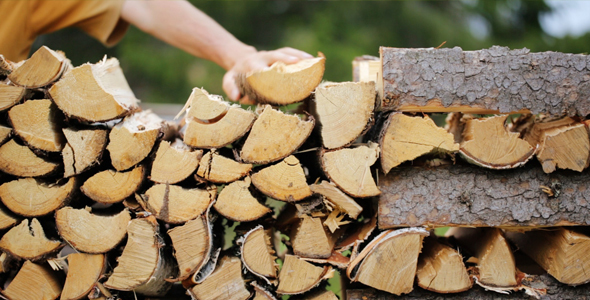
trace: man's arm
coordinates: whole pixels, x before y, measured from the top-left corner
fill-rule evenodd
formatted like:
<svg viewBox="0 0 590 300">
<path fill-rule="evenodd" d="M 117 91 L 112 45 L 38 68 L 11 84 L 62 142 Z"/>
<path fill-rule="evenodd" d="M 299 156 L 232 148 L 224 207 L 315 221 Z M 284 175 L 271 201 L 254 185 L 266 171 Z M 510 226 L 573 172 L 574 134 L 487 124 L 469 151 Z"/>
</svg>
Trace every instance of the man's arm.
<svg viewBox="0 0 590 300">
<path fill-rule="evenodd" d="M 136 26 L 143 31 L 195 56 L 210 60 L 227 70 L 223 80 L 223 89 L 231 100 L 237 100 L 241 97 L 234 79 L 235 75 L 261 69 L 268 66 L 277 61 L 282 61 L 286 63 L 294 63 L 304 58 L 311 58 L 310 54 L 291 48 L 283 48 L 272 51 L 258 51 L 253 47 L 245 44 L 238 40 L 211 18 L 187 1 L 150 1 L 126 0 L 123 6 L 121 17 L 126 21 Z"/>
</svg>

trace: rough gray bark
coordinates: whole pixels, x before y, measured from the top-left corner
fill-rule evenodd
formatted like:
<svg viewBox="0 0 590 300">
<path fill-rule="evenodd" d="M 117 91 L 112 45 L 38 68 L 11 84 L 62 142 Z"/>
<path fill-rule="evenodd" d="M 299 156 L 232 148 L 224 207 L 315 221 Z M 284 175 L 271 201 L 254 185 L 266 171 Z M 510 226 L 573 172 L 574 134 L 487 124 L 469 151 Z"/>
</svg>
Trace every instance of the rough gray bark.
<svg viewBox="0 0 590 300">
<path fill-rule="evenodd" d="M 501 226 L 505 227 L 528 226 L 590 225 L 590 183 L 587 170 L 582 173 L 561 170 L 546 175 L 539 166 L 528 166 L 509 170 L 491 170 L 469 165 L 460 164 L 433 168 L 419 167 L 397 167 L 386 176 L 380 175 L 379 186 L 382 192 L 379 199 L 378 219 L 380 228 L 384 229 L 403 226 L 420 226 L 424 225 L 443 226 Z M 544 193 L 542 185 L 552 190 Z"/>
<path fill-rule="evenodd" d="M 474 51 L 462 51 L 460 47 L 441 49 L 430 48 L 416 49 L 392 48 L 380 47 L 383 71 L 382 110 L 404 110 L 404 106 L 427 106 L 433 99 L 437 104 L 430 103 L 429 112 L 440 111 L 449 111 L 448 107 L 464 105 L 481 109 L 506 113 L 520 111 L 526 108 L 534 114 L 545 113 L 556 115 L 563 114 L 585 116 L 590 114 L 590 56 L 578 54 L 569 54 L 553 52 L 530 53 L 527 48 L 511 50 L 506 47 L 493 46 L 489 49 Z"/>
</svg>

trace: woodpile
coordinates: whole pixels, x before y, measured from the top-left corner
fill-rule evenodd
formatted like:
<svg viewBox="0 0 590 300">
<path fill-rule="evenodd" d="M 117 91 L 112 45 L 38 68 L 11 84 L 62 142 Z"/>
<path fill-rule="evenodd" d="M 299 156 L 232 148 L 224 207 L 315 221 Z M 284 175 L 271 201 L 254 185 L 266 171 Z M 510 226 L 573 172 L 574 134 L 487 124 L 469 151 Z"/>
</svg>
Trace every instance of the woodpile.
<svg viewBox="0 0 590 300">
<path fill-rule="evenodd" d="M 589 278 L 584 269 L 590 268 L 590 189 L 587 170 L 590 160 L 588 57 L 561 53 L 535 53 L 498 47 L 476 51 L 453 49 L 381 49 L 381 58 L 364 57 L 353 61 L 355 82 L 321 83 L 326 59 L 322 56 L 292 65 L 276 64 L 263 71 L 239 76 L 242 92 L 263 104 L 254 109 L 226 103 L 222 98 L 195 87 L 176 121 L 163 119 L 151 111 L 142 111 L 115 58 L 73 67 L 63 53 L 42 47 L 25 62 L 12 63 L 0 56 L 0 270 L 0 293 L 7 299 L 275 299 L 342 299 L 453 298 L 494 299 L 535 297 L 543 299 L 576 298 L 587 294 Z M 295 103 L 310 112 L 288 111 L 283 105 Z"/>
</svg>

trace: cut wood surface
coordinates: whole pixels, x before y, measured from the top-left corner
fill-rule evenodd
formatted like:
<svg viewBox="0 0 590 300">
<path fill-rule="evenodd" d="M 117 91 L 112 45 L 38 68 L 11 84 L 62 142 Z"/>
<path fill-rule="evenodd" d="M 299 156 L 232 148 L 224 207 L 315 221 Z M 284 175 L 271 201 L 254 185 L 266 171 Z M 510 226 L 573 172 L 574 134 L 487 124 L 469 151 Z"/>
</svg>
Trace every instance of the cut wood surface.
<svg viewBox="0 0 590 300">
<path fill-rule="evenodd" d="M 380 194 L 380 190 L 376 185 L 372 175 L 370 167 L 375 163 L 379 156 L 379 149 L 377 144 L 371 143 L 367 146 L 359 146 L 355 148 L 330 151 L 324 151 L 321 155 L 322 168 L 330 180 L 350 196 L 362 198 L 376 196 Z"/>
<path fill-rule="evenodd" d="M 29 219 L 24 219 L 20 224 L 14 227 L 4 234 L 0 241 L 0 248 L 11 255 L 21 259 L 30 260 L 34 261 L 43 259 L 50 255 L 54 254 L 64 246 L 60 241 L 50 240 L 46 236 L 42 226 L 36 218 L 33 218 L 29 223 Z"/>
<path fill-rule="evenodd" d="M 344 82 L 342 83 L 325 83 L 319 86 L 315 92 L 315 103 L 318 116 L 318 121 L 321 125 L 321 134 L 324 147 L 328 149 L 340 148 L 351 144 L 366 130 L 370 120 L 372 118 L 375 105 L 375 86 L 374 82 Z"/>
<path fill-rule="evenodd" d="M 284 261 L 283 265 L 279 274 L 279 284 L 276 291 L 278 294 L 285 295 L 290 295 L 301 294 L 311 289 L 320 283 L 324 279 L 331 277 L 333 270 L 329 267 L 319 267 L 296 257 L 292 255 L 286 255 Z"/>
<path fill-rule="evenodd" d="M 114 170 L 107 170 L 96 173 L 86 180 L 80 189 L 84 194 L 96 202 L 108 204 L 109 203 L 117 203 L 134 194 L 142 184 L 145 176 L 145 166 L 139 165 L 128 171 L 122 172 L 118 172 Z"/>
<path fill-rule="evenodd" d="M 167 141 L 161 141 L 154 160 L 151 171 L 150 179 L 157 183 L 167 183 L 172 184 L 180 182 L 190 176 L 197 168 L 203 153 L 203 150 L 192 150 L 180 141 L 178 139 L 176 143 L 171 144 Z"/>
<path fill-rule="evenodd" d="M 101 254 L 72 253 L 67 256 L 68 264 L 68 270 L 60 300 L 73 300 L 85 298 L 104 273 L 106 266 L 106 260 L 105 255 Z"/>
<path fill-rule="evenodd" d="M 379 82 L 377 77 L 381 70 L 381 62 L 379 57 L 368 55 L 364 55 L 356 58 L 352 61 L 353 69 L 353 82 L 366 82 L 370 81 Z"/>
<path fill-rule="evenodd" d="M 127 226 L 131 219 L 130 212 L 126 209 L 114 215 L 99 215 L 91 212 L 85 209 L 75 209 L 71 207 L 65 207 L 55 212 L 55 218 L 58 231 L 61 237 L 69 243 L 73 247 L 81 251 L 89 253 L 104 253 L 112 249 L 122 241 L 127 233 Z"/>
<path fill-rule="evenodd" d="M 1 54 L 0 55 L 0 76 L 6 76 L 10 74 L 13 70 L 13 62 L 12 62 L 8 60 Z"/>
<path fill-rule="evenodd" d="M 6 84 L 0 81 L 0 111 L 6 110 L 17 104 L 22 99 L 25 94 L 26 90 L 24 87 L 15 86 Z"/>
<path fill-rule="evenodd" d="M 214 151 L 209 151 L 200 160 L 196 175 L 205 180 L 216 183 L 229 183 L 237 180 L 247 175 L 252 170 L 252 164 L 245 164 L 237 162 L 234 160 L 220 155 Z"/>
<path fill-rule="evenodd" d="M 242 109 L 239 105 L 231 105 L 223 100 L 221 96 L 214 95 L 210 95 L 202 89 L 194 88 L 183 110 L 183 112 L 186 108 L 186 128 L 183 137 L 184 142 L 188 145 L 199 148 L 220 148 L 232 143 L 247 133 L 256 118 L 255 114 L 251 111 Z"/>
<path fill-rule="evenodd" d="M 412 49 L 380 47 L 383 76 L 383 87 L 381 93 L 383 98 L 382 109 L 403 111 L 440 112 L 458 111 L 480 113 L 508 113 L 527 110 L 534 114 L 545 113 L 556 115 L 563 114 L 585 116 L 590 114 L 590 70 L 587 66 L 587 56 L 579 54 L 567 54 L 555 52 L 530 53 L 527 48 L 511 50 L 506 47 L 494 46 L 488 49 L 473 51 L 462 51 L 460 47 L 436 49 L 432 48 Z"/>
<path fill-rule="evenodd" d="M 126 170 L 136 165 L 148 156 L 154 146 L 159 135 L 163 131 L 166 126 L 161 118 L 149 111 L 139 112 L 127 117 L 120 123 L 113 127 L 109 134 L 109 142 L 107 146 L 113 167 L 119 171 Z"/>
<path fill-rule="evenodd" d="M 256 220 L 271 212 L 272 210 L 259 202 L 250 192 L 249 189 L 251 182 L 251 178 L 247 177 L 242 181 L 235 181 L 224 187 L 213 206 L 217 212 L 228 219 L 240 222 L 247 222 Z"/>
<path fill-rule="evenodd" d="M 478 119 L 471 119 L 466 121 L 464 126 L 463 137 L 461 144 L 460 153 L 470 161 L 480 166 L 493 169 L 501 169 L 518 167 L 526 163 L 533 155 L 536 148 L 532 146 L 524 140 L 520 138 L 520 134 L 516 132 L 509 132 L 505 125 L 507 115 Z"/>
<path fill-rule="evenodd" d="M 19 219 L 9 210 L 4 207 L 5 206 L 0 206 L 0 230 L 3 230 L 11 227 L 17 223 L 18 223 Z"/>
<path fill-rule="evenodd" d="M 321 218 L 302 215 L 291 230 L 290 239 L 294 254 L 300 257 L 311 258 L 327 258 L 331 256 L 334 248 L 334 245 L 339 236 L 338 234 L 333 234 L 325 228 Z"/>
<path fill-rule="evenodd" d="M 50 100 L 45 99 L 41 100 L 30 100 L 15 106 L 10 109 L 8 116 L 16 134 L 22 138 L 30 147 L 50 152 L 57 152 L 61 151 L 66 141 L 59 125 L 64 117 L 54 103 Z"/>
<path fill-rule="evenodd" d="M 472 287 L 472 281 L 470 279 L 461 254 L 456 250 L 447 245 L 439 242 L 432 235 L 424 240 L 422 252 L 419 257 L 416 274 L 417 282 L 418 286 L 424 289 L 440 293 L 456 293 L 468 290 Z"/>
<path fill-rule="evenodd" d="M 212 188 L 204 189 L 194 188 L 190 189 L 186 189 L 179 186 L 166 184 L 155 184 L 137 199 L 147 211 L 151 212 L 156 218 L 168 223 L 179 224 L 186 222 L 195 218 L 204 213 L 216 196 L 216 189 Z"/>
<path fill-rule="evenodd" d="M 8 75 L 8 79 L 15 84 L 29 88 L 36 88 L 46 86 L 60 78 L 69 65 L 68 61 L 63 53 L 58 51 L 54 51 L 45 46 L 42 46 L 28 59 L 21 65 Z"/>
<path fill-rule="evenodd" d="M 491 226 L 514 227 L 575 225 L 590 225 L 590 189 L 586 173 L 558 170 L 550 175 L 546 174 L 537 166 L 524 167 L 510 170 L 490 170 L 468 165 L 457 164 L 452 166 L 443 166 L 434 168 L 420 167 L 400 167 L 395 169 L 386 176 L 380 176 L 380 187 L 383 192 L 379 200 L 379 227 L 383 229 L 395 227 L 418 226 Z"/>
<path fill-rule="evenodd" d="M 2 291 L 2 294 L 10 300 L 53 300 L 58 298 L 62 291 L 62 284 L 58 274 L 54 272 L 46 265 L 41 265 L 33 263 L 29 261 L 25 261 L 22 268 L 19 271 L 14 279 L 10 283 L 6 289 Z"/>
<path fill-rule="evenodd" d="M 86 121 L 95 122 L 107 121 L 122 117 L 127 115 L 138 109 L 138 102 L 130 88 L 125 78 L 116 58 L 109 58 L 94 64 L 87 63 L 75 68 L 68 72 L 54 85 L 49 90 L 50 95 L 59 108 L 68 116 Z"/>
<path fill-rule="evenodd" d="M 590 267 L 590 238 L 584 234 L 565 228 L 557 228 L 553 229 L 535 230 L 522 233 L 516 232 L 507 232 L 506 235 L 518 248 L 529 256 L 555 278 L 560 282 L 574 286 L 590 282 L 590 275 L 584 270 Z"/>
<path fill-rule="evenodd" d="M 277 161 L 290 155 L 301 146 L 311 133 L 315 123 L 314 119 L 309 116 L 307 121 L 295 115 L 287 115 L 280 111 L 273 109 L 270 105 L 266 105 L 255 122 L 241 150 L 240 155 L 242 160 L 247 163 L 253 163 L 264 164 Z"/>
<path fill-rule="evenodd" d="M 246 268 L 254 274 L 262 278 L 269 283 L 270 283 L 269 279 L 275 279 L 277 276 L 278 265 L 275 261 L 277 257 L 274 256 L 275 252 L 271 244 L 270 237 L 261 224 L 256 227 L 245 234 L 241 241 L 241 258 Z"/>
<path fill-rule="evenodd" d="M 262 103 L 267 103 L 277 105 L 285 105 L 295 103 L 301 101 L 309 96 L 320 83 L 323 77 L 325 66 L 325 59 L 323 56 L 315 58 L 301 60 L 294 64 L 287 65 L 280 61 L 275 62 L 272 66 L 263 70 L 247 74 L 239 74 L 238 80 L 242 95 L 248 96 L 250 100 Z"/>
<path fill-rule="evenodd" d="M 406 161 L 410 161 L 432 151 L 455 152 L 459 150 L 459 144 L 454 143 L 455 137 L 444 129 L 439 127 L 427 116 L 422 117 L 418 116 L 414 117 L 409 116 L 399 113 L 392 113 L 388 118 L 383 127 L 380 138 L 381 154 L 381 164 L 383 172 L 387 174 L 392 168 L 397 166 Z"/>
<path fill-rule="evenodd" d="M 274 199 L 283 201 L 292 202 L 298 201 L 312 195 L 311 189 L 307 183 L 304 171 L 298 159 L 294 156 L 289 156 L 282 161 L 276 164 L 265 168 L 252 175 L 252 182 L 256 188 L 266 195 Z"/>
<path fill-rule="evenodd" d="M 36 217 L 46 215 L 63 206 L 69 203 L 74 194 L 77 190 L 77 179 L 72 177 L 67 180 L 63 180 L 63 182 L 56 182 L 49 183 L 31 178 L 23 178 L 4 183 L 0 187 L 0 198 L 6 207 L 13 212 L 26 217 Z"/>
<path fill-rule="evenodd" d="M 355 200 L 351 198 L 343 192 L 335 185 L 328 181 L 323 181 L 320 183 L 313 184 L 309 186 L 313 193 L 319 194 L 323 196 L 331 203 L 335 206 L 341 211 L 344 212 L 353 219 L 356 219 L 363 209 Z"/>
<path fill-rule="evenodd" d="M 200 270 L 203 265 L 208 261 L 209 256 L 212 246 L 212 234 L 207 219 L 203 215 L 187 222 L 183 225 L 167 230 L 170 237 L 175 251 L 174 255 L 177 261 L 180 272 L 178 280 L 183 280 L 187 278 L 192 274 Z"/>
<path fill-rule="evenodd" d="M 250 293 L 246 288 L 245 283 L 242 277 L 242 273 L 241 260 L 236 257 L 223 257 L 220 261 L 215 271 L 200 284 L 198 284 L 188 290 L 193 298 L 205 300 L 244 300 L 250 298 Z"/>
<path fill-rule="evenodd" d="M 4 144 L 11 136 L 12 134 L 12 128 L 0 125 L 0 145 Z"/>
<path fill-rule="evenodd" d="M 56 171 L 61 164 L 58 164 L 37 156 L 28 147 L 17 144 L 14 139 L 11 139 L 0 147 L 0 170 L 8 174 L 21 177 L 35 177 L 47 175 Z"/>
<path fill-rule="evenodd" d="M 99 163 L 107 142 L 108 130 L 100 129 L 88 129 L 64 128 L 63 132 L 67 140 L 67 143 L 62 152 L 64 164 L 64 177 L 68 177 L 82 173 L 94 165 Z"/>
<path fill-rule="evenodd" d="M 277 300 L 277 298 L 268 290 L 259 285 L 256 281 L 252 281 L 250 284 L 254 289 L 255 294 L 254 295 L 253 300 Z"/>
</svg>

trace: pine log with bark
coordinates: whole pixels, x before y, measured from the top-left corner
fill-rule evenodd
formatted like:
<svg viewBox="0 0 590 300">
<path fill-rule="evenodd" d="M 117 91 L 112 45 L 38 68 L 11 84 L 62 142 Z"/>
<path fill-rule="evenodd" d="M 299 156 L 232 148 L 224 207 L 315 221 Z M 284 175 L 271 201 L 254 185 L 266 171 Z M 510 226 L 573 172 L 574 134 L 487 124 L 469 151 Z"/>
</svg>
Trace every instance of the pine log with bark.
<svg viewBox="0 0 590 300">
<path fill-rule="evenodd" d="M 46 86 L 58 80 L 70 66 L 70 63 L 65 56 L 63 52 L 58 51 L 54 51 L 45 46 L 42 46 L 28 59 L 21 64 L 8 75 L 8 79 L 17 85 L 29 88 L 37 88 Z"/>
<path fill-rule="evenodd" d="M 44 182 L 40 180 L 32 178 L 23 178 L 4 183 L 0 187 L 0 198 L 6 207 L 13 212 L 26 217 L 37 217 L 46 215 L 68 204 L 77 191 L 78 186 L 76 177 L 74 177 L 56 182 Z"/>
</svg>

